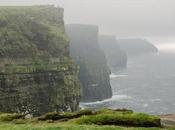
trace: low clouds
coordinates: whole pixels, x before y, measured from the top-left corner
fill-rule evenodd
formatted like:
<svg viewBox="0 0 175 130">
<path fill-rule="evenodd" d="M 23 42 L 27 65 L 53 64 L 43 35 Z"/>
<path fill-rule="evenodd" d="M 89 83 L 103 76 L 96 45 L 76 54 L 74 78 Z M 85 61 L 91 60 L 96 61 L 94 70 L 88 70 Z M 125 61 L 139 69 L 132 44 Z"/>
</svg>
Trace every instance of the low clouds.
<svg viewBox="0 0 175 130">
<path fill-rule="evenodd" d="M 138 37 L 139 36 L 175 36 L 175 0 L 12 0 L 14 1 L 6 0 L 1 0 L 0 3 L 2 5 L 24 5 L 47 4 L 52 4 L 57 3 L 65 8 L 65 23 L 76 23 L 95 24 L 100 26 L 100 30 L 102 33 L 113 34 L 121 37 L 132 36 Z"/>
</svg>

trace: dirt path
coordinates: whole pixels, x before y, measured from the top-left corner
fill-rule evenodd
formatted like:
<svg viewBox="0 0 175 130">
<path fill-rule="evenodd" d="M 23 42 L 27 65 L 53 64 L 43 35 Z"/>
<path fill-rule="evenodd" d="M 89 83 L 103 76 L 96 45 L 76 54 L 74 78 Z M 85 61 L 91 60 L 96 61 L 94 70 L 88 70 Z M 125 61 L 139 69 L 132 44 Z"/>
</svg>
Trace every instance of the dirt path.
<svg viewBox="0 0 175 130">
<path fill-rule="evenodd" d="M 162 124 L 165 125 L 170 126 L 174 126 L 175 128 L 175 114 L 170 114 L 168 115 L 162 115 L 160 116 Z"/>
</svg>

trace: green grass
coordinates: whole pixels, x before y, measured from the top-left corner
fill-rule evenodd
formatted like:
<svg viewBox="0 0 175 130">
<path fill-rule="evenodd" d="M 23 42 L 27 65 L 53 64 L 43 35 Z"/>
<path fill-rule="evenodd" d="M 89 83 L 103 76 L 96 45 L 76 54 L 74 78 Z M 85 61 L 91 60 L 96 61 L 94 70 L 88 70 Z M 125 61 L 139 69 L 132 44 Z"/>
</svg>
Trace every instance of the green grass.
<svg viewBox="0 0 175 130">
<path fill-rule="evenodd" d="M 50 113 L 48 113 L 38 118 L 38 120 L 44 121 L 49 120 L 67 120 L 71 119 L 78 118 L 84 115 L 91 115 L 94 113 L 90 110 L 86 109 L 85 110 L 81 110 L 77 112 L 73 112 L 59 113 L 54 112 Z"/>
<path fill-rule="evenodd" d="M 0 121 L 12 121 L 16 119 L 22 119 L 25 117 L 23 115 L 19 114 L 13 114 L 7 113 L 3 113 L 1 114 L 0 115 Z"/>
<path fill-rule="evenodd" d="M 135 127 L 128 127 L 112 126 L 105 126 L 89 125 L 75 125 L 64 123 L 43 123 L 39 122 L 41 123 L 22 124 L 5 123 L 1 124 L 0 122 L 0 130 L 175 130 L 172 128 L 151 128 Z"/>
<path fill-rule="evenodd" d="M 80 124 L 87 124 L 106 125 L 116 125 L 129 126 L 133 126 L 150 127 L 161 127 L 160 120 L 158 117 L 149 115 L 148 114 L 140 113 L 126 112 L 107 110 L 105 113 L 105 111 L 102 113 L 94 115 L 86 116 L 81 117 L 75 120 L 75 123 Z"/>
<path fill-rule="evenodd" d="M 49 113 L 45 115 L 38 118 L 22 119 L 24 118 L 16 115 L 18 114 L 0 114 L 0 130 L 175 130 L 174 128 L 153 127 L 143 127 L 146 122 L 152 123 L 160 119 L 158 117 L 145 114 L 141 113 L 135 113 L 129 110 L 116 110 L 104 109 L 96 112 L 92 112 L 91 110 L 83 110 L 78 112 L 72 113 Z M 43 118 L 44 116 L 44 120 L 40 121 L 41 117 Z M 111 121 L 112 120 L 114 124 L 113 125 L 112 123 L 107 121 Z M 123 121 L 121 125 L 119 121 Z M 66 119 L 64 118 L 68 119 L 63 121 L 62 119 Z M 132 123 L 133 124 L 128 124 L 128 122 Z"/>
</svg>

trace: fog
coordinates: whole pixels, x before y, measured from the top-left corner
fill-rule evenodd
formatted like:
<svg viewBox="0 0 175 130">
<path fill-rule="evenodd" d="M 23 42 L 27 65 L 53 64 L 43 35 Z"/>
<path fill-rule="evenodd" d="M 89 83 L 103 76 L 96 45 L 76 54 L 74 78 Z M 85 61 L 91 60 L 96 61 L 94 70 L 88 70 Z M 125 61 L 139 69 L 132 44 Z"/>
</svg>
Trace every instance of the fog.
<svg viewBox="0 0 175 130">
<path fill-rule="evenodd" d="M 175 0 L 14 0 L 9 2 L 9 0 L 1 0 L 0 3 L 2 5 L 24 5 L 57 4 L 65 8 L 65 23 L 95 24 L 100 27 L 100 32 L 104 34 L 111 34 L 115 35 L 119 37 L 173 37 L 175 34 L 175 16 L 174 18 L 175 12 Z"/>
<path fill-rule="evenodd" d="M 62 20 L 62 12 L 57 14 L 57 10 L 49 10 L 42 8 L 38 10 L 24 12 L 20 15 L 19 10 L 15 11 L 19 14 L 19 18 L 14 11 L 8 8 L 11 12 L 7 13 L 3 11 L 0 13 L 2 17 L 0 22 L 0 55 L 2 62 L 0 65 L 0 86 L 0 95 L 7 96 L 8 101 L 7 106 L 11 103 L 20 104 L 26 115 L 31 111 L 38 112 L 41 106 L 44 111 L 54 109 L 64 111 L 76 107 L 79 109 L 78 105 L 80 100 L 80 107 L 93 109 L 104 108 L 124 108 L 138 112 L 145 112 L 151 114 L 162 115 L 174 113 L 175 107 L 175 51 L 175 0 L 0 0 L 0 6 L 20 6 L 43 5 L 52 5 L 64 8 L 65 33 Z M 17 93 L 17 98 L 9 99 L 10 94 L 3 93 L 7 91 Z M 86 24 L 97 25 L 99 28 L 99 34 L 95 26 L 75 25 L 66 26 L 66 24 Z M 27 95 L 30 99 L 24 96 L 24 99 L 20 99 L 22 93 L 28 91 L 28 86 L 32 91 L 27 92 Z M 35 96 L 36 108 L 30 103 Z M 81 92 L 83 97 L 88 98 L 84 100 L 79 99 Z M 77 70 L 72 61 L 72 60 L 79 66 Z M 3 108 L 1 102 L 4 96 L 0 101 L 0 108 Z M 14 102 L 19 98 L 19 103 Z M 15 111 L 20 112 L 19 107 Z M 25 12 L 29 15 L 24 16 Z M 49 15 L 53 11 L 53 15 Z M 52 17 L 60 19 L 56 20 Z"/>
</svg>

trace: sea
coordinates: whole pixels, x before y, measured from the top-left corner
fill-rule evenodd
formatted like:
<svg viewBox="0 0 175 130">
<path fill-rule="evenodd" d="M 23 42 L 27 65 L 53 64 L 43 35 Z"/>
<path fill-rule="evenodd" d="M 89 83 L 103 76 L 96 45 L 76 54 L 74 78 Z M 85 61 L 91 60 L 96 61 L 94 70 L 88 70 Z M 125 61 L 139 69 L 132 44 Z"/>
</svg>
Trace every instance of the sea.
<svg viewBox="0 0 175 130">
<path fill-rule="evenodd" d="M 169 44 L 163 43 L 165 44 L 158 44 L 156 45 L 159 50 L 159 53 L 149 54 L 133 55 L 128 57 L 128 63 L 127 68 L 120 70 L 114 68 L 110 76 L 111 84 L 113 91 L 113 96 L 111 99 L 107 99 L 103 101 L 92 102 L 86 103 L 80 103 L 81 107 L 88 108 L 96 109 L 105 108 L 113 108 L 111 109 L 124 108 L 131 109 L 137 112 L 142 112 L 159 115 L 166 114 L 175 113 L 175 43 L 167 43 Z"/>
</svg>

